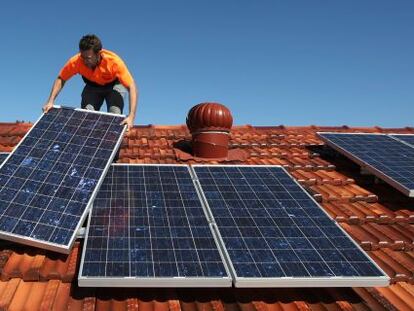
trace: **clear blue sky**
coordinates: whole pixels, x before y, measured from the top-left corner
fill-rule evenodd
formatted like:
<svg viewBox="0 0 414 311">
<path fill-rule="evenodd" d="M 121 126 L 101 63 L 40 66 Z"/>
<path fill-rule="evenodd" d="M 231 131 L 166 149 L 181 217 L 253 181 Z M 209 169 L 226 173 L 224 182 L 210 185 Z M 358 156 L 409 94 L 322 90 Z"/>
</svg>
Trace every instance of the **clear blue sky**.
<svg viewBox="0 0 414 311">
<path fill-rule="evenodd" d="M 236 124 L 271 125 L 345 125 L 400 127 L 414 124 L 414 1 L 360 1 L 327 1 L 238 0 L 206 1 L 197 0 L 187 1 L 24 1 L 13 0 L 3 3 L 0 12 L 0 36 L 1 40 L 0 75 L 1 103 L 0 122 L 20 120 L 35 121 L 40 115 L 42 106 L 48 97 L 52 83 L 66 60 L 77 52 L 79 38 L 86 33 L 95 33 L 102 39 L 104 47 L 119 54 L 127 64 L 139 87 L 140 93 L 136 124 L 184 124 L 187 111 L 194 105 L 204 101 L 216 101 L 227 105 L 232 111 Z M 82 79 L 78 75 L 69 81 L 57 99 L 58 104 L 78 106 L 83 85 Z"/>
</svg>

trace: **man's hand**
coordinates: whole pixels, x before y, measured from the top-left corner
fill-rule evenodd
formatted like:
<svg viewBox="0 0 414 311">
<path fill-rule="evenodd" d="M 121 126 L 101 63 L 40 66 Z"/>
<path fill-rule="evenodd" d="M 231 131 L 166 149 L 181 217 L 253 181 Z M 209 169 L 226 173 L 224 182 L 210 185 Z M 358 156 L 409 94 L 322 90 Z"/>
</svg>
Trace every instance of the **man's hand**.
<svg viewBox="0 0 414 311">
<path fill-rule="evenodd" d="M 126 123 L 127 127 L 127 131 L 128 131 L 133 127 L 134 117 L 130 115 L 124 119 L 121 123 L 121 125 L 125 125 Z"/>
<path fill-rule="evenodd" d="M 53 108 L 54 104 L 53 102 L 47 102 L 43 107 L 42 109 L 44 113 L 46 113 L 51 109 Z"/>
</svg>

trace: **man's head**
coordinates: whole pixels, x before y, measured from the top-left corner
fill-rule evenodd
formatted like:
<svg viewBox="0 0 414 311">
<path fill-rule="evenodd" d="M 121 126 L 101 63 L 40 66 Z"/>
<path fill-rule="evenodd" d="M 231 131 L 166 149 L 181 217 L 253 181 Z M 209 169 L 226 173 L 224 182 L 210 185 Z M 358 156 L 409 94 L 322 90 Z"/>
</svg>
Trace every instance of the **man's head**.
<svg viewBox="0 0 414 311">
<path fill-rule="evenodd" d="M 102 44 L 100 40 L 97 36 L 92 34 L 89 34 L 82 37 L 79 43 L 79 48 L 81 56 L 86 66 L 90 68 L 95 68 L 98 64 L 100 60 L 100 56 L 99 53 L 102 49 Z"/>
</svg>

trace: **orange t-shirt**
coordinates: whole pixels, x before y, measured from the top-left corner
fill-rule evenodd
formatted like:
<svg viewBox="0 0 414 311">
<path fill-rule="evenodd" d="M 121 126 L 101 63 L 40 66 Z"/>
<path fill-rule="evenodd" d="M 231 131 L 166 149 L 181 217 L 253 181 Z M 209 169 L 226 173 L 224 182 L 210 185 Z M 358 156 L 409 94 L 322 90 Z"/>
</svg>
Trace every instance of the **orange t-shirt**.
<svg viewBox="0 0 414 311">
<path fill-rule="evenodd" d="M 104 85 L 112 82 L 117 79 L 128 89 L 133 82 L 133 79 L 125 64 L 120 57 L 113 52 L 103 49 L 100 52 L 101 60 L 97 67 L 93 70 L 85 65 L 79 53 L 69 59 L 69 60 L 60 71 L 59 76 L 62 80 L 66 81 L 76 74 L 80 74 L 85 78 L 100 85 Z"/>
</svg>

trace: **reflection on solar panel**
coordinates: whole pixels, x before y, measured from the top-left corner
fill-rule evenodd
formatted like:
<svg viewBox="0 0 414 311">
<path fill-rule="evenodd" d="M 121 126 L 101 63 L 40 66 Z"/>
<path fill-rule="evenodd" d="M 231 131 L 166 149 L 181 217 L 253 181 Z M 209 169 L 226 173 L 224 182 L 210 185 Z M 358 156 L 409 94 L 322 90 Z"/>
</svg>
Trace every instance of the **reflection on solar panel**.
<svg viewBox="0 0 414 311">
<path fill-rule="evenodd" d="M 68 253 L 73 243 L 78 229 L 86 215 L 87 209 L 91 202 L 101 180 L 115 154 L 115 150 L 120 143 L 124 129 L 120 124 L 123 117 L 109 114 L 66 108 L 53 108 L 50 112 L 42 116 L 19 144 L 10 157 L 0 166 L 0 237 L 6 239 L 30 245 L 61 252 Z"/>
<path fill-rule="evenodd" d="M 378 134 L 362 134 L 356 133 L 352 134 L 344 133 L 318 133 L 321 138 L 330 146 L 348 157 L 377 176 L 408 196 L 414 196 L 414 148 L 402 143 L 395 139 L 386 135 Z"/>
<path fill-rule="evenodd" d="M 236 287 L 253 287 L 360 286 L 387 285 L 388 279 L 382 272 L 365 254 L 327 215 L 316 203 L 281 167 L 273 166 L 199 166 L 195 165 L 194 169 L 232 264 Z"/>
<path fill-rule="evenodd" d="M 197 287 L 218 286 L 222 287 L 231 286 L 231 279 L 226 269 L 187 166 L 120 165 L 111 166 L 94 202 L 81 264 L 79 279 L 79 286 L 132 286 L 145 287 L 149 286 L 176 287 L 188 286 Z"/>
<path fill-rule="evenodd" d="M 414 135 L 406 134 L 392 134 L 391 137 L 397 138 L 397 139 L 409 144 L 412 146 L 414 146 Z"/>
<path fill-rule="evenodd" d="M 0 164 L 6 159 L 9 154 L 10 153 L 1 153 L 0 151 Z"/>
</svg>

